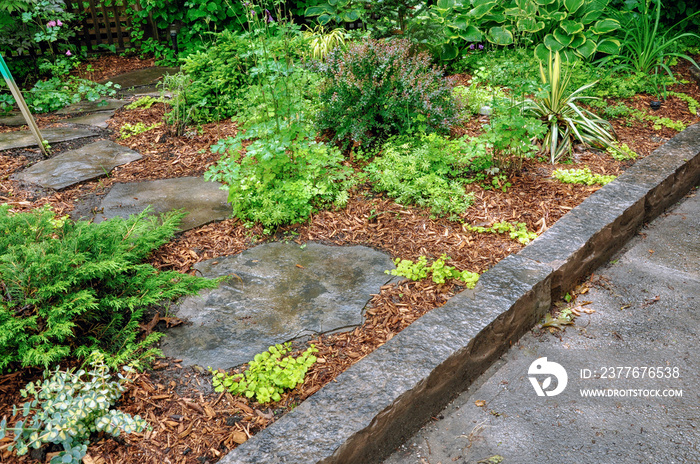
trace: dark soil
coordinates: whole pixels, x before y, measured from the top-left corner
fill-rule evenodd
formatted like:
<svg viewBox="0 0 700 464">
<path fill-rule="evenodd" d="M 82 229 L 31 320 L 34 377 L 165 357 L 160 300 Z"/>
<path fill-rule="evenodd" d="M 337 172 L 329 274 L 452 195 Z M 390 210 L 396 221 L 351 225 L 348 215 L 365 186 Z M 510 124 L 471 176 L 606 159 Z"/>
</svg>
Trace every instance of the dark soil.
<svg viewBox="0 0 700 464">
<path fill-rule="evenodd" d="M 439 286 L 428 280 L 385 285 L 368 305 L 365 324 L 351 331 L 320 336 L 313 341 L 319 350 L 319 362 L 312 367 L 304 384 L 284 396 L 281 402 L 270 407 L 230 395 L 211 392 L 210 374 L 181 365 L 179 360 L 161 359 L 147 372 L 133 376 L 135 381 L 118 406 L 121 410 L 146 417 L 154 430 L 117 438 L 97 437 L 89 449 L 89 463 L 212 463 L 336 377 L 340 373 L 397 334 L 420 316 L 444 303 L 463 288 L 455 280 Z M 267 237 L 260 226 L 249 228 L 234 218 L 185 232 L 155 252 L 150 261 L 158 268 L 190 272 L 194 262 L 237 253 L 265 241 L 286 238 L 301 243 L 310 240 L 337 245 L 360 244 L 374 247 L 396 257 L 416 260 L 421 254 L 433 259 L 447 253 L 455 267 L 481 273 L 524 246 L 504 235 L 479 234 L 466 230 L 461 223 L 432 218 L 425 209 L 399 205 L 365 185 L 356 188 L 344 210 L 318 212 L 305 224 L 281 228 Z M 147 109 L 118 111 L 110 123 L 111 139 L 142 153 L 145 158 L 114 170 L 108 178 L 88 182 L 57 192 L 42 192 L 20 185 L 8 177 L 38 159 L 31 152 L 0 153 L 0 199 L 20 211 L 51 204 L 59 215 L 74 212 L 84 216 L 114 183 L 200 175 L 219 158 L 208 150 L 213 143 L 236 132 L 236 123 L 228 121 L 207 125 L 185 137 L 169 137 L 164 126 L 122 141 L 115 135 L 123 124 L 141 122 L 147 125 L 163 120 L 164 104 Z M 549 176 L 554 169 L 588 166 L 594 173 L 618 175 L 633 162 L 619 162 L 604 153 L 581 149 L 575 153 L 573 163 L 554 165 L 529 159 L 521 171 L 510 176 L 507 191 L 484 189 L 480 184 L 471 184 L 469 190 L 475 192 L 476 202 L 461 218 L 466 224 L 490 225 L 497 221 L 524 222 L 529 229 L 541 233 L 599 188 L 558 183 Z M 677 133 L 670 129 L 654 130 L 647 121 L 628 128 L 624 120 L 612 120 L 620 140 L 644 157 Z M 17 392 L 25 383 L 40 376 L 37 370 L 24 370 L 0 377 L 0 416 L 11 416 L 12 405 L 22 401 Z M 699 121 L 682 101 L 672 96 L 653 114 L 691 124 Z M 675 88 L 700 101 L 700 91 L 685 65 L 678 66 L 679 76 L 691 82 Z M 1 462 L 32 462 L 29 457 L 17 458 L 5 450 L 9 444 L 9 439 L 0 440 Z M 95 70 L 136 69 L 111 60 L 92 63 Z M 477 133 L 484 122 L 474 118 L 454 133 Z M 653 97 L 644 95 L 625 102 L 650 113 L 648 102 Z M 161 323 L 178 323 L 165 317 Z"/>
</svg>

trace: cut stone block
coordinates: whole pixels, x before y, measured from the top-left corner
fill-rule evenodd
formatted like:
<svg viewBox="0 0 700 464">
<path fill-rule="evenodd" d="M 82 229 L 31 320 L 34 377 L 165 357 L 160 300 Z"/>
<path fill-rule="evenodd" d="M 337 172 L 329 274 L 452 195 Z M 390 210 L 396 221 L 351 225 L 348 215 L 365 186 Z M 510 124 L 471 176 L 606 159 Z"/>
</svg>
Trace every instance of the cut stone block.
<svg viewBox="0 0 700 464">
<path fill-rule="evenodd" d="M 45 140 L 51 143 L 58 143 L 98 135 L 89 129 L 65 128 L 40 129 L 41 134 Z M 30 130 L 18 131 L 0 133 L 0 151 L 28 147 L 38 146 L 36 140 Z"/>
<path fill-rule="evenodd" d="M 180 178 L 121 184 L 114 185 L 101 204 L 101 212 L 95 216 L 95 223 L 117 216 L 125 218 L 133 214 L 139 214 L 150 205 L 155 213 L 162 213 L 174 210 L 183 209 L 189 213 L 183 220 L 180 226 L 181 231 L 188 230 L 215 221 L 223 220 L 231 216 L 231 207 L 227 204 L 228 193 L 220 189 L 221 183 L 207 182 L 197 176 Z"/>
<path fill-rule="evenodd" d="M 217 288 L 183 300 L 175 310 L 176 316 L 189 320 L 192 324 L 169 330 L 163 344 L 164 354 L 181 359 L 186 363 L 219 368 L 228 368 L 243 364 L 271 346 L 305 336 L 331 332 L 360 325 L 363 320 L 363 309 L 373 294 L 379 293 L 380 287 L 392 279 L 385 271 L 394 268 L 392 260 L 384 253 L 363 246 L 337 247 L 311 243 L 302 248 L 298 244 L 276 242 L 261 245 L 232 256 L 205 261 L 194 266 L 205 277 L 231 276 Z"/>
</svg>

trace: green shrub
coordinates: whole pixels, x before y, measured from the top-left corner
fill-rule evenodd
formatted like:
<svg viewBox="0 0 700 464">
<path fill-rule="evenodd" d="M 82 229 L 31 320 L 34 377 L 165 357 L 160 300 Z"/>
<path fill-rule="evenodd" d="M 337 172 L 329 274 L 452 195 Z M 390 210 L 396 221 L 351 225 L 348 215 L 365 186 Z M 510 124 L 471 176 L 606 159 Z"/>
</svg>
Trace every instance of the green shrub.
<svg viewBox="0 0 700 464">
<path fill-rule="evenodd" d="M 292 389 L 303 382 L 308 370 L 318 359 L 312 354 L 319 351 L 312 345 L 298 357 L 286 356 L 291 350 L 291 343 L 280 345 L 270 346 L 268 351 L 255 355 L 254 360 L 248 363 L 248 369 L 241 374 L 230 375 L 220 372 L 214 372 L 211 367 L 209 368 L 213 375 L 212 382 L 216 392 L 228 391 L 237 395 L 244 395 L 248 398 L 255 397 L 256 401 L 262 404 L 279 401 L 285 389 Z"/>
<path fill-rule="evenodd" d="M 225 139 L 212 147 L 212 151 L 228 154 L 207 171 L 204 178 L 225 183 L 229 191 L 229 201 L 233 206 L 233 215 L 245 221 L 260 222 L 266 227 L 297 223 L 306 220 L 312 212 L 330 205 L 344 206 L 348 198 L 349 181 L 352 170 L 341 163 L 345 160 L 337 148 L 313 141 L 316 135 L 300 124 L 285 123 L 278 133 L 273 120 L 253 127 L 233 138 Z M 248 145 L 243 152 L 243 141 L 253 141 Z"/>
<path fill-rule="evenodd" d="M 243 31 L 245 22 L 240 19 L 245 17 L 246 13 L 243 2 L 221 2 L 217 0 L 193 0 L 183 3 L 176 3 L 166 0 L 139 0 L 132 2 L 127 2 L 127 13 L 134 23 L 130 31 L 132 42 L 138 42 L 142 53 L 155 52 L 157 58 L 163 59 L 157 64 L 173 66 L 179 64 L 170 44 L 170 37 L 166 34 L 162 43 L 151 39 L 143 41 L 144 35 L 148 24 L 153 23 L 157 29 L 167 31 L 173 23 L 180 25 L 178 36 L 178 44 L 180 51 L 180 55 L 185 57 L 199 50 L 205 50 L 210 43 L 210 35 L 215 32 L 224 30 L 229 31 Z"/>
<path fill-rule="evenodd" d="M 320 96 L 323 107 L 318 116 L 318 127 L 334 131 L 336 139 L 357 142 L 399 134 L 405 134 L 413 127 L 418 116 L 422 116 L 427 130 L 445 133 L 457 122 L 458 109 L 451 92 L 451 86 L 443 77 L 443 71 L 431 65 L 429 56 L 424 53 L 412 53 L 410 42 L 406 40 L 396 40 L 389 42 L 368 40 L 344 50 L 337 50 L 328 55 L 326 63 L 319 66 L 326 80 L 322 87 Z"/>
<path fill-rule="evenodd" d="M 524 115 L 518 106 L 504 107 L 497 107 L 489 123 L 485 127 L 485 132 L 478 136 L 477 140 L 485 144 L 490 149 L 493 165 L 500 171 L 517 170 L 521 169 L 524 159 L 534 157 L 539 148 L 531 141 L 543 138 L 548 129 L 541 120 L 529 115 Z"/>
<path fill-rule="evenodd" d="M 366 168 L 376 191 L 384 191 L 401 204 L 416 204 L 430 209 L 434 215 L 462 214 L 473 202 L 473 195 L 466 194 L 464 184 L 469 172 L 471 163 L 487 156 L 483 144 L 471 143 L 466 139 L 450 140 L 435 133 L 414 138 L 398 138 L 390 140 L 384 145 L 382 154 L 374 159 Z"/>
<path fill-rule="evenodd" d="M 14 431 L 14 443 L 10 445 L 10 450 L 15 449 L 18 456 L 27 454 L 29 448 L 39 449 L 45 443 L 61 444 L 64 450 L 50 460 L 51 464 L 65 463 L 80 464 L 87 451 L 90 435 L 96 432 L 103 432 L 117 437 L 122 433 L 140 432 L 149 426 L 146 421 L 137 416 L 133 416 L 111 408 L 126 389 L 124 385 L 126 379 L 119 373 L 119 381 L 112 381 L 108 368 L 99 354 L 91 363 L 92 370 L 86 372 L 82 370 L 75 373 L 71 370 L 61 372 L 59 367 L 49 378 L 49 371 L 44 372 L 44 381 L 31 382 L 20 392 L 23 397 L 32 396 L 34 400 L 25 402 L 22 408 L 13 407 L 13 417 L 21 412 L 24 419 L 20 421 L 12 428 L 8 428 L 4 418 L 0 423 L 0 440 L 4 437 L 7 430 Z"/>
<path fill-rule="evenodd" d="M 184 99 L 187 106 L 197 105 L 192 117 L 193 121 L 199 123 L 228 118 L 236 113 L 235 101 L 241 88 L 250 81 L 246 73 L 251 65 L 242 58 L 248 53 L 248 35 L 226 31 L 217 35 L 215 42 L 203 50 L 197 51 L 185 58 L 181 69 L 183 73 L 188 75 L 190 79 L 187 88 L 187 95 L 175 94 L 174 99 Z"/>
<path fill-rule="evenodd" d="M 10 368 L 16 363 L 24 367 L 48 367 L 70 356 L 85 358 L 94 351 L 106 353 L 109 366 L 113 367 L 142 359 L 147 359 L 158 353 L 152 346 L 159 338 L 159 334 L 151 334 L 139 341 L 139 324 L 146 309 L 163 301 L 195 293 L 201 289 L 215 286 L 216 282 L 171 271 L 161 272 L 142 262 L 154 249 L 167 242 L 173 235 L 184 213 L 165 214 L 160 220 L 143 213 L 127 220 L 116 218 L 97 224 L 82 221 L 74 222 L 66 218 L 56 219 L 51 211 L 45 208 L 26 213 L 11 213 L 9 205 L 0 205 L 0 349 L 0 371 Z"/>
</svg>

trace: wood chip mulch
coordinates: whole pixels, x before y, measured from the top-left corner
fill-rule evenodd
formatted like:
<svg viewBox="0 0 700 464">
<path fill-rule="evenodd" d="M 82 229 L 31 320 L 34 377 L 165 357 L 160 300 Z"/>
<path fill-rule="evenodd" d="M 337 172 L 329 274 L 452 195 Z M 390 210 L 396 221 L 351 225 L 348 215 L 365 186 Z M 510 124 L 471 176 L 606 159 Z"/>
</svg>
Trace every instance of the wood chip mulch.
<svg viewBox="0 0 700 464">
<path fill-rule="evenodd" d="M 154 430 L 115 438 L 98 436 L 88 451 L 85 464 L 122 463 L 212 463 L 320 388 L 357 361 L 385 343 L 426 312 L 445 304 L 450 297 L 464 289 L 454 280 L 440 286 L 427 279 L 418 283 L 405 281 L 383 286 L 368 304 L 365 323 L 351 331 L 319 336 L 314 341 L 319 361 L 311 368 L 304 383 L 270 408 L 242 398 L 212 392 L 209 373 L 182 366 L 178 360 L 160 359 L 150 371 L 133 375 L 135 381 L 120 402 L 119 409 L 147 418 Z M 431 218 L 427 210 L 399 205 L 365 185 L 357 187 L 344 210 L 318 212 L 305 224 L 281 228 L 267 236 L 259 225 L 249 228 L 234 218 L 187 231 L 154 252 L 150 261 L 158 268 L 190 272 L 193 264 L 203 260 L 238 253 L 266 240 L 288 239 L 301 243 L 311 240 L 333 245 L 363 244 L 386 252 L 394 258 L 416 259 L 422 254 L 434 259 L 445 252 L 458 269 L 482 272 L 524 246 L 503 235 L 479 234 L 466 230 L 460 222 Z M 0 155 L 0 201 L 11 203 L 16 210 L 26 210 L 50 203 L 61 215 L 73 210 L 81 199 L 104 194 L 113 183 L 199 175 L 218 159 L 208 148 L 219 139 L 236 134 L 236 123 L 229 121 L 204 126 L 183 137 L 171 137 L 164 126 L 127 139 L 117 139 L 122 124 L 141 122 L 147 125 L 163 121 L 164 105 L 160 104 L 148 109 L 118 111 L 110 124 L 113 139 L 144 154 L 144 159 L 116 169 L 108 177 L 44 196 L 8 178 L 32 160 L 32 156 L 13 153 Z M 464 223 L 487 226 L 499 221 L 522 222 L 539 235 L 598 188 L 558 183 L 549 177 L 553 169 L 588 166 L 594 173 L 618 175 L 633 162 L 620 162 L 592 150 L 576 151 L 573 164 L 551 165 L 529 159 L 520 173 L 510 176 L 508 191 L 486 190 L 476 182 L 467 188 L 475 195 L 475 204 L 460 218 Z M 621 140 L 644 157 L 677 133 L 671 129 L 654 130 L 649 122 L 627 127 L 624 120 L 611 120 Z M 34 369 L 0 376 L 0 416 L 11 416 L 12 404 L 20 404 L 19 389 L 41 374 Z M 691 123 L 698 122 L 698 117 L 689 113 L 686 103 L 672 96 L 655 115 Z M 9 439 L 0 440 L 0 462 L 37 462 L 29 456 L 18 458 L 6 451 Z M 676 88 L 700 100 L 698 87 L 681 64 L 677 72 L 691 82 Z M 638 96 L 625 103 L 650 112 L 648 103 L 652 96 Z M 483 121 L 472 120 L 455 133 L 477 133 Z"/>
</svg>

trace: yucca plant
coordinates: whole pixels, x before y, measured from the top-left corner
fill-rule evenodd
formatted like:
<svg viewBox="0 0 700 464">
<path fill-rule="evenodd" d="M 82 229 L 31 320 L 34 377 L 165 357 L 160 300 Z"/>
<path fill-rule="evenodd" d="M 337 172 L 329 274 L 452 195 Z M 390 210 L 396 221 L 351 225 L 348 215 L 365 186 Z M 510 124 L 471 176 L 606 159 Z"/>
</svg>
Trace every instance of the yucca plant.
<svg viewBox="0 0 700 464">
<path fill-rule="evenodd" d="M 570 76 L 568 72 L 562 71 L 560 55 L 557 51 L 552 58 L 551 52 L 546 71 L 540 61 L 540 74 L 543 86 L 544 97 L 523 100 L 522 106 L 525 114 L 539 118 L 548 126 L 543 145 L 543 150 L 549 153 L 552 164 L 556 162 L 566 153 L 571 153 L 572 138 L 590 146 L 606 148 L 617 138 L 610 123 L 591 112 L 579 107 L 576 103 L 583 100 L 597 98 L 582 95 L 584 91 L 595 85 L 597 81 L 583 86 L 573 92 L 568 91 Z"/>
<path fill-rule="evenodd" d="M 319 25 L 314 28 L 308 28 L 308 30 L 304 32 L 304 37 L 308 39 L 311 51 L 311 57 L 315 60 L 322 60 L 333 50 L 338 47 L 344 47 L 346 31 L 342 28 L 336 28 L 327 33 L 324 25 Z"/>
</svg>

